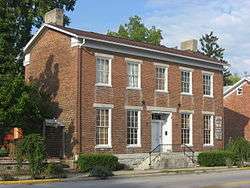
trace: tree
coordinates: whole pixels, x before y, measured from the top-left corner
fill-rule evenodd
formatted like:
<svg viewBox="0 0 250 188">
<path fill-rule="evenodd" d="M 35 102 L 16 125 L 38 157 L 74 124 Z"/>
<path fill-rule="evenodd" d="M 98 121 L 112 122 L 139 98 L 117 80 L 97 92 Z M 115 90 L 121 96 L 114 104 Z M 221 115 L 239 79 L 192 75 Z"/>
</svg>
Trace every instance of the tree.
<svg viewBox="0 0 250 188">
<path fill-rule="evenodd" d="M 59 8 L 63 9 L 67 11 L 73 11 L 76 0 L 52 0 L 48 1 L 40 0 L 0 0 L 0 74 L 10 74 L 15 75 L 23 73 L 22 63 L 23 57 L 22 50 L 32 36 L 31 32 L 34 27 L 40 27 L 43 21 L 43 17 L 46 12 L 54 8 Z M 65 15 L 65 25 L 69 24 L 69 18 Z"/>
<path fill-rule="evenodd" d="M 220 47 L 218 43 L 219 38 L 213 34 L 212 30 L 209 34 L 202 35 L 202 36 L 200 40 L 201 48 L 201 52 L 202 52 L 206 55 L 210 57 L 218 60 L 219 61 L 226 62 L 224 59 L 224 53 L 225 49 Z M 224 85 L 229 85 L 228 80 L 229 76 L 231 76 L 231 73 L 229 69 L 228 68 L 224 68 L 223 71 Z"/>
<path fill-rule="evenodd" d="M 237 74 L 234 74 L 230 75 L 230 76 L 226 78 L 226 81 L 227 85 L 233 85 L 239 81 L 241 79 L 239 75 Z"/>
<path fill-rule="evenodd" d="M 33 84 L 26 84 L 21 76 L 14 77 L 4 75 L 6 76 L 0 76 L 0 138 L 2 139 L 4 134 L 5 134 L 15 127 L 22 128 L 25 135 L 32 133 L 41 133 L 41 126 L 45 118 L 52 118 L 53 114 L 53 110 L 52 105 L 49 98 L 46 94 L 42 92 Z"/>
<path fill-rule="evenodd" d="M 119 28 L 117 32 L 108 31 L 107 34 L 111 36 L 121 37 L 123 38 L 127 38 L 135 41 L 144 42 L 156 45 L 160 45 L 160 44 L 162 37 L 162 31 L 154 26 L 150 27 L 152 28 L 148 28 L 142 23 L 142 19 L 138 16 L 134 16 L 129 18 L 129 22 L 119 26 Z"/>
</svg>

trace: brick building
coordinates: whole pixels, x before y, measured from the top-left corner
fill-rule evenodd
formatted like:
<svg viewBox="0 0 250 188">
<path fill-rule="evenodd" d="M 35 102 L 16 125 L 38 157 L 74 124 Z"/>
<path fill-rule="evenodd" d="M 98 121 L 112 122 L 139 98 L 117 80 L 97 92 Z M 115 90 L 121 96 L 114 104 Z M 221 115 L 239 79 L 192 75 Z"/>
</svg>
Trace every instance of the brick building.
<svg viewBox="0 0 250 188">
<path fill-rule="evenodd" d="M 224 95 L 224 104 L 225 126 L 225 143 L 228 143 L 229 140 L 234 138 L 237 137 L 243 137 L 250 141 L 250 124 L 249 120 L 250 116 L 250 110 L 248 104 L 250 104 L 250 81 L 249 77 L 245 77 L 235 84 L 236 85 L 230 86 L 225 88 Z"/>
<path fill-rule="evenodd" d="M 62 147 L 63 152 L 67 157 L 84 152 L 104 151 L 118 154 L 145 153 L 162 144 L 163 151 L 180 151 L 185 144 L 197 151 L 215 148 L 222 148 L 224 144 L 222 133 L 223 127 L 222 123 L 223 113 L 223 86 L 222 63 L 203 55 L 197 51 L 197 41 L 192 40 L 182 44 L 182 50 L 148 44 L 86 31 L 63 27 L 60 20 L 61 12 L 57 10 L 50 13 L 59 15 L 46 20 L 45 24 L 41 27 L 24 49 L 26 55 L 24 63 L 26 81 L 37 81 L 42 88 L 52 96 L 57 112 L 55 119 L 61 122 L 66 133 L 61 145 L 55 144 L 54 148 Z M 216 124 L 220 130 L 216 132 Z"/>
</svg>

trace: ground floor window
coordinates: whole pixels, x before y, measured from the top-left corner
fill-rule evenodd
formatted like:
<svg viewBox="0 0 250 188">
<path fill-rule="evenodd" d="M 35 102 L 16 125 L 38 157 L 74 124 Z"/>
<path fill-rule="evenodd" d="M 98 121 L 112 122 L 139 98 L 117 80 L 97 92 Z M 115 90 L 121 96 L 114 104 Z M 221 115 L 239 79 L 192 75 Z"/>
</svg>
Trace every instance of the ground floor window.
<svg viewBox="0 0 250 188">
<path fill-rule="evenodd" d="M 111 109 L 103 109 L 99 108 L 97 109 L 96 110 L 96 145 L 102 145 L 100 146 L 110 145 L 111 141 Z"/>
<path fill-rule="evenodd" d="M 136 146 L 140 145 L 140 111 L 136 110 L 127 110 L 127 144 L 130 146 Z"/>
<path fill-rule="evenodd" d="M 190 114 L 185 113 L 181 114 L 181 144 L 185 144 L 190 145 L 192 144 L 192 133 L 191 114 Z"/>
<path fill-rule="evenodd" d="M 204 115 L 204 145 L 212 145 L 213 143 L 213 116 L 209 115 Z"/>
</svg>

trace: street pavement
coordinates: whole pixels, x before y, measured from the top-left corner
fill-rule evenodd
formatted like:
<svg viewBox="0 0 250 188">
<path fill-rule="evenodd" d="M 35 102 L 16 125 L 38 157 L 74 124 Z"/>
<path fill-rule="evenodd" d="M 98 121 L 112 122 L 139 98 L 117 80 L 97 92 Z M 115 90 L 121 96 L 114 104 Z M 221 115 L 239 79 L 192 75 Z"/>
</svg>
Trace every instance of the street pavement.
<svg viewBox="0 0 250 188">
<path fill-rule="evenodd" d="M 188 174 L 171 175 L 151 176 L 141 177 L 119 178 L 113 178 L 106 180 L 93 180 L 69 182 L 64 182 L 48 184 L 34 185 L 0 185 L 0 188 L 250 188 L 250 170 L 241 170 L 239 171 L 231 171 L 215 173 Z"/>
</svg>

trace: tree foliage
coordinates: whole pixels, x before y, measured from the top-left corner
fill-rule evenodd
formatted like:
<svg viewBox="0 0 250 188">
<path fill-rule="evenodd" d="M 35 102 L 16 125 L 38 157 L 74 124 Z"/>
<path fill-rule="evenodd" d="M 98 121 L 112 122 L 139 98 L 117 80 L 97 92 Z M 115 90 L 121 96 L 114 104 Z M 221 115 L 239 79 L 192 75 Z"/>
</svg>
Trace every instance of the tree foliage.
<svg viewBox="0 0 250 188">
<path fill-rule="evenodd" d="M 10 131 L 14 127 L 23 128 L 24 134 L 28 134 L 36 132 L 40 132 L 42 123 L 45 118 L 51 118 L 53 114 L 53 109 L 51 105 L 49 96 L 39 90 L 35 85 L 31 84 L 26 84 L 21 76 L 14 77 L 10 76 L 0 76 L 0 138 L 3 138 L 3 135 Z"/>
<path fill-rule="evenodd" d="M 154 26 L 150 27 L 152 28 L 148 28 L 142 23 L 142 19 L 138 16 L 134 16 L 129 18 L 129 22 L 119 26 L 119 28 L 117 32 L 109 31 L 107 33 L 108 35 L 113 36 L 125 38 L 127 38 L 135 41 L 144 42 L 156 45 L 160 45 L 160 44 L 162 37 L 162 31 Z"/>
<path fill-rule="evenodd" d="M 16 159 L 18 163 L 19 170 L 22 165 L 23 160 L 27 160 L 29 163 L 29 168 L 32 178 L 40 178 L 40 176 L 43 172 L 45 169 L 45 165 L 46 155 L 44 139 L 38 134 L 31 134 L 27 136 L 22 140 L 17 145 Z"/>
<path fill-rule="evenodd" d="M 226 78 L 226 81 L 227 85 L 233 85 L 238 82 L 241 78 L 238 74 L 234 74 L 230 75 L 230 76 Z"/>
<path fill-rule="evenodd" d="M 67 11 L 73 11 L 76 0 L 52 0 L 48 1 L 40 0 L 0 0 L 0 74 L 11 74 L 13 75 L 22 74 L 23 70 L 21 63 L 23 59 L 22 49 L 25 46 L 32 36 L 31 32 L 34 27 L 40 27 L 43 21 L 43 17 L 46 12 L 55 8 L 59 8 L 63 9 Z M 66 15 L 65 18 L 65 24 L 68 24 L 70 20 Z"/>
<path fill-rule="evenodd" d="M 220 47 L 218 43 L 219 38 L 217 36 L 216 37 L 212 31 L 208 34 L 202 35 L 202 37 L 200 39 L 201 48 L 201 52 L 202 52 L 206 55 L 213 58 L 223 62 L 227 62 L 224 59 L 224 53 L 225 49 Z M 227 68 L 225 68 L 223 69 L 224 85 L 229 85 L 228 80 L 228 79 L 231 75 L 231 73 L 229 69 Z"/>
</svg>

